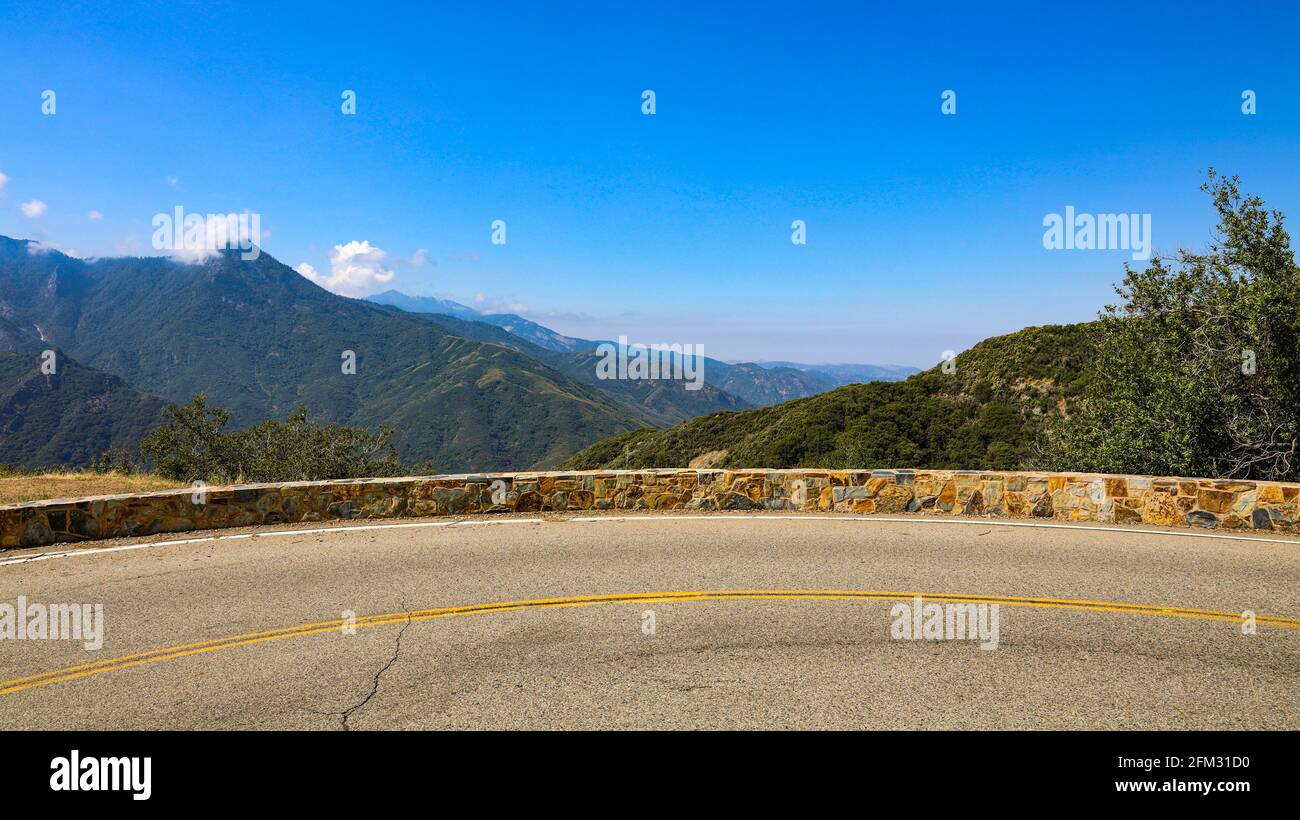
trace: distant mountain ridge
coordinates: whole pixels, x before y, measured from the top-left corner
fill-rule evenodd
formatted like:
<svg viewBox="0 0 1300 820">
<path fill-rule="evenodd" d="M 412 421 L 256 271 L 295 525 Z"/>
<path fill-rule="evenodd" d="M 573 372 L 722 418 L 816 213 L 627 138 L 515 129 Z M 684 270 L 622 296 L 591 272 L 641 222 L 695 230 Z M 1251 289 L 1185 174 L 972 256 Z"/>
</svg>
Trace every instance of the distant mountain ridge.
<svg viewBox="0 0 1300 820">
<path fill-rule="evenodd" d="M 920 372 L 920 368 L 898 365 L 853 364 L 808 364 L 785 361 L 761 361 L 756 363 L 765 368 L 788 368 L 824 375 L 833 381 L 836 387 L 854 383 L 867 383 L 873 381 L 898 381 Z"/>
<path fill-rule="evenodd" d="M 367 297 L 367 301 L 396 307 L 407 312 L 446 315 L 465 320 L 482 322 L 500 327 L 512 334 L 548 350 L 560 351 L 593 350 L 600 343 L 565 336 L 537 323 L 514 314 L 496 314 L 484 313 L 454 301 L 435 297 L 410 296 L 392 289 Z"/>
<path fill-rule="evenodd" d="M 897 380 L 920 371 L 916 368 L 865 364 L 809 365 L 790 362 L 732 363 L 706 357 L 704 371 L 706 381 L 718 390 L 740 399 L 743 405 L 759 407 L 819 393 L 856 381 Z M 366 298 L 370 301 L 415 313 L 448 316 L 465 321 L 488 323 L 546 350 L 561 352 L 592 352 L 603 344 L 614 344 L 608 340 L 590 340 L 565 336 L 528 319 L 512 314 L 483 314 L 456 301 L 434 297 L 414 297 L 393 289 Z M 552 365 L 580 378 L 581 374 L 551 360 Z M 594 359 L 588 357 L 591 367 L 581 373 L 594 373 Z M 729 409 L 721 406 L 711 409 Z"/>
</svg>

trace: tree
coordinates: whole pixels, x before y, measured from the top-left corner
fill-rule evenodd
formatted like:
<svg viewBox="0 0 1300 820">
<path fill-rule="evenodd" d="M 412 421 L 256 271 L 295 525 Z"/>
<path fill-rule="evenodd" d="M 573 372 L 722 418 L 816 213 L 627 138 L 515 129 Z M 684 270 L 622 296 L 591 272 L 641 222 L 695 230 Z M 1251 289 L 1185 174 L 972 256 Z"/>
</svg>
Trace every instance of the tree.
<svg viewBox="0 0 1300 820">
<path fill-rule="evenodd" d="M 239 478 L 238 459 L 233 451 L 230 434 L 223 433 L 222 429 L 229 420 L 229 412 L 221 408 L 208 408 L 206 394 L 198 394 L 188 406 L 169 404 L 162 410 L 165 423 L 152 430 L 140 443 L 142 458 L 155 464 L 157 472 L 162 476 L 183 481 L 203 480 L 214 483 L 228 483 Z"/>
<path fill-rule="evenodd" d="M 284 420 L 269 419 L 242 431 L 224 432 L 230 414 L 222 408 L 208 408 L 205 395 L 200 394 L 187 406 L 169 405 L 163 412 L 167 422 L 150 432 L 140 444 L 142 456 L 155 464 L 159 475 L 183 481 L 202 480 L 211 483 L 260 482 L 337 479 L 401 474 L 402 466 L 389 442 L 393 430 L 385 428 L 377 432 L 310 421 L 306 407 L 299 407 Z"/>
<path fill-rule="evenodd" d="M 1221 177 L 1212 168 L 1202 189 L 1210 195 L 1220 221 L 1206 253 L 1182 250 L 1170 264 L 1157 256 L 1142 272 L 1129 269 L 1117 292 L 1123 303 L 1105 307 L 1100 315 L 1101 337 L 1082 410 L 1057 431 L 1061 447 L 1056 467 L 1074 470 L 1283 480 L 1298 477 L 1297 445 L 1300 440 L 1300 277 L 1281 212 L 1266 210 L 1260 197 L 1241 195 L 1237 177 Z"/>
</svg>

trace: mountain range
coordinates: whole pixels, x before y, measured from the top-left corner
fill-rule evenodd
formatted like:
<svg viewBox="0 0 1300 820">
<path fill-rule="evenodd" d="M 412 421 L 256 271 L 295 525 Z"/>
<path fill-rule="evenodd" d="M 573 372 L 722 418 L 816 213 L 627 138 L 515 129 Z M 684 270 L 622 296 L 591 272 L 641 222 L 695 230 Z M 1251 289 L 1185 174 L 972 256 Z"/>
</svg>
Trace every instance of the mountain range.
<svg viewBox="0 0 1300 820">
<path fill-rule="evenodd" d="M 835 388 L 833 375 L 795 366 L 706 361 L 704 389 L 688 391 L 680 380 L 597 380 L 597 341 L 570 338 L 514 314 L 486 314 L 453 302 L 388 292 L 368 301 L 346 298 L 322 289 L 265 253 L 246 261 L 236 252 L 220 252 L 197 264 L 158 257 L 81 260 L 26 240 L 0 237 L 0 461 L 22 466 L 81 466 L 109 447 L 131 447 L 154 425 L 165 402 L 185 403 L 199 392 L 231 412 L 231 425 L 239 427 L 306 405 L 317 419 L 353 425 L 395 428 L 393 442 L 403 460 L 437 472 L 553 467 L 595 441 L 640 429 L 667 427 L 704 414 L 748 409 Z M 56 372 L 41 373 L 40 355 L 56 350 Z M 355 374 L 342 366 L 350 355 L 356 361 Z"/>
<path fill-rule="evenodd" d="M 367 300 L 378 304 L 389 305 L 411 313 L 446 315 L 465 320 L 481 322 L 499 327 L 514 336 L 546 349 L 565 352 L 587 350 L 593 350 L 601 343 L 564 336 L 537 323 L 514 314 L 484 313 L 454 301 L 435 297 L 411 296 L 395 290 L 388 290 L 371 296 Z"/>
<path fill-rule="evenodd" d="M 776 361 L 761 361 L 756 363 L 767 369 L 790 368 L 806 372 L 822 374 L 834 382 L 835 387 L 856 383 L 867 383 L 873 381 L 897 381 L 919 372 L 918 368 L 908 366 L 859 364 L 805 364 L 796 362 Z"/>
<path fill-rule="evenodd" d="M 806 364 L 794 362 L 730 362 L 704 357 L 706 381 L 750 406 L 760 407 L 822 392 L 853 383 L 880 380 L 895 381 L 920 371 L 916 367 L 866 364 Z M 395 290 L 389 290 L 366 298 L 372 302 L 396 307 L 407 312 L 446 316 L 461 320 L 491 324 L 535 346 L 558 353 L 592 353 L 603 344 L 616 344 L 611 340 L 591 340 L 565 336 L 519 315 L 483 313 L 455 301 L 434 297 L 410 296 Z M 583 373 L 595 373 L 591 359 L 579 359 Z M 495 340 L 508 345 L 512 342 L 500 337 Z"/>
</svg>

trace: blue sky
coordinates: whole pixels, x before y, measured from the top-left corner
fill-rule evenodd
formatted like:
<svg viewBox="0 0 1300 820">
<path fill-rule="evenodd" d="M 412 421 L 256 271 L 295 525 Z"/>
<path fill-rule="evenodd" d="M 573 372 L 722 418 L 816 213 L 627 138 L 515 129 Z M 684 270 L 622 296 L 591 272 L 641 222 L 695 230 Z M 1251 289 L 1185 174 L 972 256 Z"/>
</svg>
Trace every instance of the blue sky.
<svg viewBox="0 0 1300 820">
<path fill-rule="evenodd" d="M 586 337 L 701 344 L 715 357 L 929 364 L 984 337 L 1035 324 L 1087 320 L 1113 296 L 1128 250 L 1046 250 L 1043 216 L 1064 211 L 1151 214 L 1155 249 L 1204 245 L 1213 221 L 1207 200 L 1197 189 L 1209 165 L 1242 176 L 1243 186 L 1289 214 L 1300 211 L 1300 7 L 1293 3 L 1041 4 L 797 4 L 566 4 L 563 11 L 522 3 L 309 4 L 289 10 L 227 3 L 5 3 L 0 19 L 0 234 L 41 240 L 84 255 L 153 254 L 151 217 L 179 205 L 193 213 L 260 213 L 264 249 L 290 266 L 306 265 L 328 278 L 334 246 L 383 250 L 338 259 L 351 292 L 389 287 L 521 312 L 563 332 Z M 1256 91 L 1258 114 L 1241 114 L 1242 90 Z M 957 92 L 957 114 L 941 114 L 941 92 Z M 789 241 L 795 218 L 807 223 L 807 245 Z M 489 225 L 506 221 L 507 244 L 492 245 Z M 357 114 L 340 112 L 344 89 L 357 92 Z M 41 114 L 43 90 L 56 91 L 56 115 Z M 654 117 L 640 112 L 645 88 L 657 93 Z"/>
</svg>

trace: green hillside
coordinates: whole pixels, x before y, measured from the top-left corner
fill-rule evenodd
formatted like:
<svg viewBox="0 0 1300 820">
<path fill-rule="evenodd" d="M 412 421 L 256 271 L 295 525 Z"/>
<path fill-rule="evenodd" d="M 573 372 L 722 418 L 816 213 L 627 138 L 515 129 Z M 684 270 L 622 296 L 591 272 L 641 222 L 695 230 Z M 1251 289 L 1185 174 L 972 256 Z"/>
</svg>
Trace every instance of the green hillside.
<svg viewBox="0 0 1300 820">
<path fill-rule="evenodd" d="M 544 363 L 576 380 L 601 391 L 626 406 L 642 424 L 658 427 L 666 427 L 707 413 L 749 407 L 746 402 L 708 382 L 698 390 L 687 390 L 685 381 L 667 379 L 651 380 L 597 379 L 598 354 L 588 350 L 557 350 L 545 348 L 517 336 L 503 328 L 484 322 L 437 314 L 411 313 L 402 315 L 420 318 L 459 336 L 508 347 Z M 706 366 L 706 377 L 712 371 Z"/>
<path fill-rule="evenodd" d="M 21 468 L 87 464 L 107 450 L 117 448 L 133 449 L 141 438 L 161 420 L 162 399 L 133 390 L 119 379 L 58 355 L 54 374 L 41 374 L 39 355 L 4 352 L 0 354 L 0 462 Z"/>
<path fill-rule="evenodd" d="M 826 393 L 759 409 L 711 414 L 664 430 L 638 430 L 617 435 L 588 447 L 562 465 L 572 469 L 710 466 L 759 467 L 906 467 L 1010 469 L 1041 460 L 1043 421 L 1067 412 L 1086 386 L 1085 365 L 1095 342 L 1095 324 L 1033 327 L 982 342 L 955 358 L 955 371 L 947 374 L 938 366 L 902 381 L 849 385 Z"/>
<path fill-rule="evenodd" d="M 516 349 L 580 381 L 605 392 L 642 413 L 651 426 L 664 427 L 711 412 L 769 405 L 830 390 L 842 383 L 825 374 L 788 367 L 748 363 L 732 364 L 705 357 L 703 371 L 705 384 L 700 390 L 687 390 L 682 380 L 601 380 L 596 377 L 599 356 L 595 351 L 598 341 L 568 339 L 581 344 L 575 349 L 557 349 L 536 344 L 504 328 L 479 320 L 432 313 L 413 313 L 458 335 L 502 345 Z"/>
</svg>

